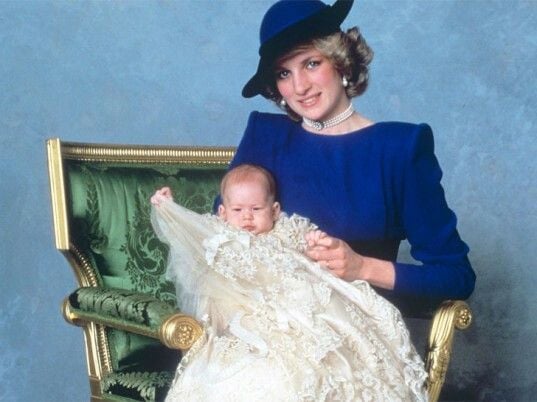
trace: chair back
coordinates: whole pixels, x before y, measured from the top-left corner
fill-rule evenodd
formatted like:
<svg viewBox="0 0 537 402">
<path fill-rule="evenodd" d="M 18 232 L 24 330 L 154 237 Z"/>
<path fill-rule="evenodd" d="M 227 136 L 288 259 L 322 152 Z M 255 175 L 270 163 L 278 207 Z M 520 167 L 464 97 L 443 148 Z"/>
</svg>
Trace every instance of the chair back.
<svg viewBox="0 0 537 402">
<path fill-rule="evenodd" d="M 151 226 L 149 199 L 156 189 L 167 185 L 173 190 L 175 201 L 199 213 L 210 212 L 218 192 L 219 183 L 233 155 L 234 149 L 229 147 L 172 147 L 73 143 L 51 138 L 47 143 L 56 246 L 67 258 L 74 271 L 79 287 L 93 287 L 132 290 L 153 296 L 175 306 L 175 287 L 165 279 L 167 247 L 156 238 Z M 180 355 L 170 360 L 171 353 L 155 339 L 98 325 L 87 325 L 84 330 L 90 379 L 99 380 L 112 371 L 121 370 L 149 371 L 160 365 L 157 369 L 175 369 Z"/>
</svg>

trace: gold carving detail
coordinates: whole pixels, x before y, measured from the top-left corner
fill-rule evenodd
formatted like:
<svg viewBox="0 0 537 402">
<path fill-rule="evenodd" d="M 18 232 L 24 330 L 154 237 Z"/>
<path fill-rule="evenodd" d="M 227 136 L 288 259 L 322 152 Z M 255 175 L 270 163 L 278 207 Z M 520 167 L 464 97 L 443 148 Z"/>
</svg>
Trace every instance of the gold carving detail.
<svg viewBox="0 0 537 402">
<path fill-rule="evenodd" d="M 455 329 L 464 330 L 470 326 L 472 321 L 472 313 L 468 305 L 462 301 L 459 300 L 455 301 L 444 301 L 435 314 L 431 327 L 429 342 L 429 346 L 426 367 L 429 376 L 427 382 L 429 397 L 429 402 L 435 402 L 439 399 L 440 392 L 444 383 L 447 370 L 451 355 L 453 339 Z"/>
<path fill-rule="evenodd" d="M 203 329 L 199 323 L 193 318 L 189 316 L 181 314 L 175 314 L 167 319 L 161 326 L 159 332 L 160 341 L 169 348 L 185 350 L 189 349 L 203 334 Z"/>
<path fill-rule="evenodd" d="M 233 156 L 235 149 L 234 147 L 211 147 L 175 146 L 122 145 L 111 144 L 101 145 L 97 144 L 69 143 L 62 143 L 62 153 L 65 159 L 71 159 L 83 161 L 89 161 L 125 163 L 181 163 L 190 164 L 194 163 L 202 165 L 228 165 Z"/>
</svg>

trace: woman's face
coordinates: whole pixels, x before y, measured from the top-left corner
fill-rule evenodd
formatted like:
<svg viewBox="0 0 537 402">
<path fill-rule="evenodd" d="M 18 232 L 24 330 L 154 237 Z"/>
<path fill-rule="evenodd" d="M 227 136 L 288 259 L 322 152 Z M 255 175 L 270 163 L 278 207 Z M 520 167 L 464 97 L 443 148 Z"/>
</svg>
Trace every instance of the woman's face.
<svg viewBox="0 0 537 402">
<path fill-rule="evenodd" d="M 341 81 L 341 76 L 326 57 L 314 47 L 294 51 L 277 61 L 275 72 L 276 85 L 280 94 L 294 112 L 301 116 L 313 120 L 324 121 L 344 111 L 350 103 Z"/>
</svg>

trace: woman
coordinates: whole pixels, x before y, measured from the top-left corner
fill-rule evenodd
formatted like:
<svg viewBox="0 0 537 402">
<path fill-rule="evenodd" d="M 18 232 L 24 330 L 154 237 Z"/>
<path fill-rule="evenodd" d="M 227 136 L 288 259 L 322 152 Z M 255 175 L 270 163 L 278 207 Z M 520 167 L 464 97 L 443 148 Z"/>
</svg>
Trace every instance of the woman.
<svg viewBox="0 0 537 402">
<path fill-rule="evenodd" d="M 440 181 L 442 174 L 434 153 L 432 132 L 429 126 L 397 122 L 373 122 L 353 109 L 351 98 L 363 94 L 368 84 L 368 67 L 373 54 L 356 27 L 342 33 L 340 25 L 350 11 L 353 1 L 338 0 L 331 7 L 318 0 L 299 1 L 281 0 L 273 5 L 264 16 L 260 30 L 260 58 L 257 71 L 244 87 L 242 94 L 248 98 L 259 94 L 275 102 L 288 115 L 253 112 L 232 164 L 252 163 L 266 167 L 276 178 L 283 210 L 308 217 L 332 237 L 326 238 L 322 246 L 309 249 L 308 256 L 323 264 L 336 275 L 349 281 L 360 279 L 368 281 L 408 314 L 417 307 L 432 306 L 443 299 L 465 299 L 472 293 L 476 277 L 467 258 L 468 248 L 458 235 L 455 215 L 448 207 Z M 421 265 L 396 263 L 399 244 L 405 237 L 410 242 L 412 255 Z"/>
</svg>

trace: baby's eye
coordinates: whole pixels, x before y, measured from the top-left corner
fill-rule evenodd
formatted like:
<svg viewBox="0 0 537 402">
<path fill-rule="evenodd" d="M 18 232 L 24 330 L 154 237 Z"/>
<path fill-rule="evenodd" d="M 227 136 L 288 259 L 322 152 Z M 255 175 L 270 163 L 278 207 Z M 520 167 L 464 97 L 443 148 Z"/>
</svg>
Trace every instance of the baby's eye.
<svg viewBox="0 0 537 402">
<path fill-rule="evenodd" d="M 242 210 L 239 208 L 232 208 L 232 211 L 235 212 L 239 212 Z"/>
</svg>

